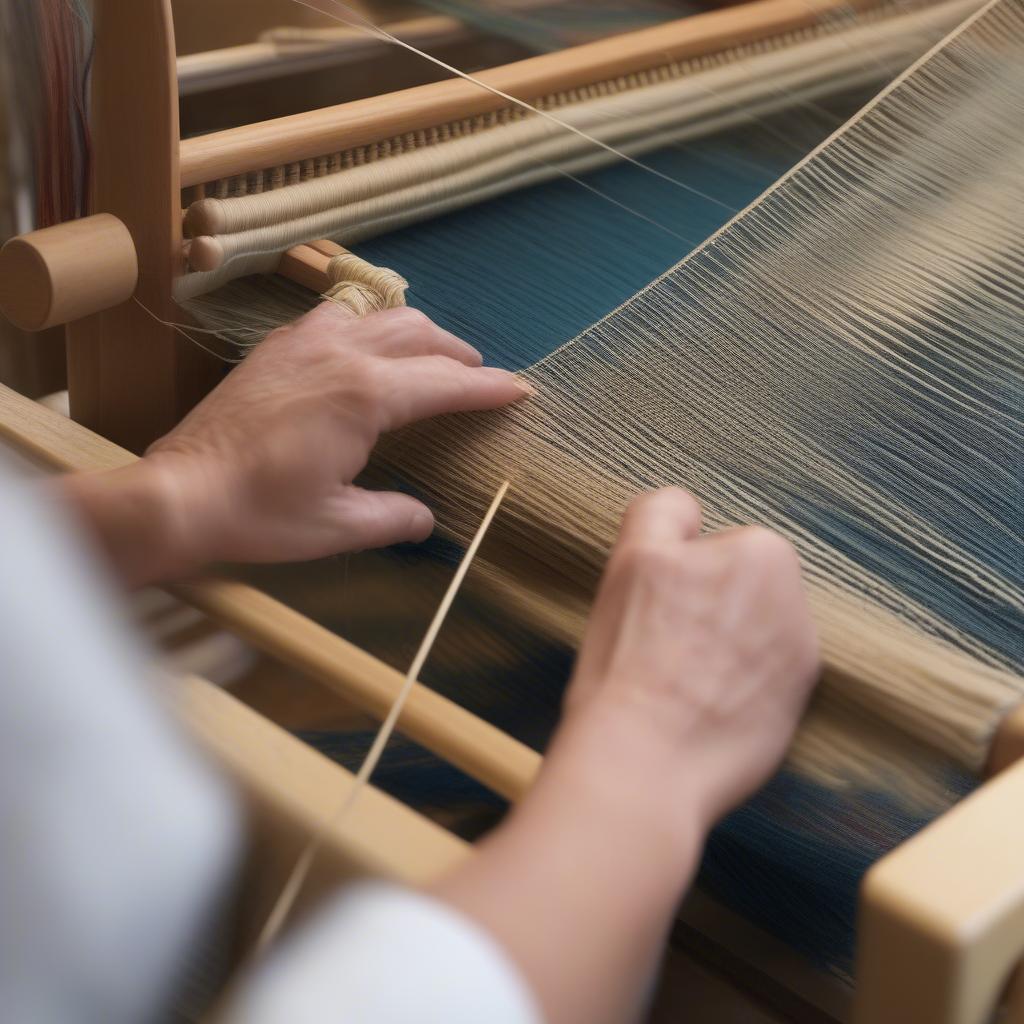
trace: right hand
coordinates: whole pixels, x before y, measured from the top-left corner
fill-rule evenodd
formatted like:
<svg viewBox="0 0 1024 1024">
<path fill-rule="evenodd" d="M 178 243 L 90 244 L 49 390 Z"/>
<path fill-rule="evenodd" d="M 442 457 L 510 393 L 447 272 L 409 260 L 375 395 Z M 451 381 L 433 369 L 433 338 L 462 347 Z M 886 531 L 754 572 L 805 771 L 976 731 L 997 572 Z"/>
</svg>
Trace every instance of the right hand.
<svg viewBox="0 0 1024 1024">
<path fill-rule="evenodd" d="M 597 597 L 566 702 L 566 723 L 597 713 L 617 738 L 615 756 L 650 759 L 653 747 L 668 776 L 658 778 L 658 787 L 677 785 L 691 797 L 706 829 L 761 786 L 782 761 L 819 671 L 816 634 L 802 589 L 797 555 L 786 539 L 763 528 L 746 527 L 698 537 L 702 517 L 698 503 L 683 490 L 666 489 L 637 498 L 628 510 Z"/>
</svg>

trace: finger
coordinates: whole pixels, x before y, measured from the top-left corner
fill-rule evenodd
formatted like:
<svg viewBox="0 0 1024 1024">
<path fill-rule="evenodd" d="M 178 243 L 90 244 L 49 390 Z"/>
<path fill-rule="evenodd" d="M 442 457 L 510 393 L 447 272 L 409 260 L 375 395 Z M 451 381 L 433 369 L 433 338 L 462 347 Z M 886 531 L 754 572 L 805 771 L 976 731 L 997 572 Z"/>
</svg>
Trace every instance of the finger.
<svg viewBox="0 0 1024 1024">
<path fill-rule="evenodd" d="M 468 367 L 461 363 L 443 356 L 422 356 L 390 361 L 386 365 L 386 388 L 382 389 L 382 430 L 389 431 L 422 419 L 450 413 L 487 410 L 501 407 L 535 394 L 531 386 L 511 372 L 491 367 Z"/>
<path fill-rule="evenodd" d="M 701 507 L 693 496 L 680 488 L 665 488 L 640 495 L 632 501 L 623 518 L 618 541 L 600 585 L 592 611 L 578 665 L 578 677 L 585 680 L 606 667 L 622 637 L 621 623 L 627 607 L 640 608 L 639 602 L 649 601 L 658 588 L 635 592 L 631 583 L 641 576 L 652 583 L 663 577 L 677 560 L 682 544 L 696 537 L 701 529 Z"/>
<path fill-rule="evenodd" d="M 403 307 L 374 314 L 363 319 L 360 333 L 365 333 L 366 352 L 395 358 L 434 355 L 447 357 L 469 366 L 481 366 L 483 361 L 482 354 L 471 345 L 437 325 L 418 309 Z"/>
<path fill-rule="evenodd" d="M 353 486 L 346 486 L 332 509 L 336 516 L 344 551 L 356 551 L 408 542 L 421 542 L 431 535 L 434 527 L 433 514 L 423 503 L 403 493 L 372 491 Z"/>
<path fill-rule="evenodd" d="M 692 540 L 698 536 L 702 523 L 702 512 L 700 504 L 694 496 L 681 488 L 667 487 L 640 495 L 632 501 L 623 518 L 619 535 L 619 546 L 627 547 L 640 543 L 654 547 L 675 545 L 682 541 Z"/>
</svg>

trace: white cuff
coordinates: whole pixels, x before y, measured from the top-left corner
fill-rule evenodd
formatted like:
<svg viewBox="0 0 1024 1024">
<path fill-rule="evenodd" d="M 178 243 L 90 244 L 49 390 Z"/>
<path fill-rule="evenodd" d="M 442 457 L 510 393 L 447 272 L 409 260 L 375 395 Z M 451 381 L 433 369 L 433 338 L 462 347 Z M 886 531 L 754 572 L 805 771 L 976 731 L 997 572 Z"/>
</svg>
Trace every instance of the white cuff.
<svg viewBox="0 0 1024 1024">
<path fill-rule="evenodd" d="M 448 1024 L 541 1024 L 542 1019 L 531 992 L 501 947 L 486 931 L 445 904 L 419 892 L 380 882 L 363 882 L 350 887 L 266 962 L 243 990 L 229 1017 L 230 1024 L 325 1024 L 333 1020 L 349 1024 L 404 1024 L 415 1021 L 442 1021 Z"/>
</svg>

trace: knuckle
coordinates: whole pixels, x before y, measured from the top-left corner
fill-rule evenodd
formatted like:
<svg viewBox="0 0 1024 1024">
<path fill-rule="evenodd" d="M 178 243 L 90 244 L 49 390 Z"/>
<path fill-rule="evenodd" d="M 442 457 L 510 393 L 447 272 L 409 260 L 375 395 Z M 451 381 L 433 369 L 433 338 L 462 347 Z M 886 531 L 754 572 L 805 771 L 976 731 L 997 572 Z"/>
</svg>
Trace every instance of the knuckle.
<svg viewBox="0 0 1024 1024">
<path fill-rule="evenodd" d="M 630 510 L 643 511 L 656 511 L 685 515 L 689 517 L 700 514 L 700 504 L 693 495 L 681 488 L 670 486 L 646 492 L 634 498 L 630 505 Z"/>
<path fill-rule="evenodd" d="M 632 499 L 626 511 L 625 523 L 629 531 L 636 532 L 642 531 L 645 523 L 665 523 L 670 522 L 679 526 L 681 534 L 689 535 L 694 534 L 699 530 L 702 519 L 702 510 L 700 504 L 692 494 L 678 487 L 667 487 L 640 494 Z"/>
<path fill-rule="evenodd" d="M 799 560 L 795 547 L 779 533 L 762 526 L 750 526 L 737 532 L 736 542 L 742 549 L 743 558 L 756 567 L 774 572 L 796 571 L 799 567 Z"/>
<path fill-rule="evenodd" d="M 618 551 L 618 562 L 621 569 L 632 576 L 642 578 L 656 577 L 665 573 L 674 567 L 674 558 L 659 547 L 641 539 L 627 543 Z"/>
<path fill-rule="evenodd" d="M 427 315 L 415 307 L 402 306 L 387 311 L 381 315 L 387 317 L 395 324 L 406 330 L 422 331 L 434 327 L 433 323 Z"/>
<path fill-rule="evenodd" d="M 378 395 L 382 386 L 381 373 L 375 359 L 361 356 L 353 358 L 346 363 L 342 385 L 345 391 L 357 399 L 369 402 L 374 401 Z"/>
</svg>

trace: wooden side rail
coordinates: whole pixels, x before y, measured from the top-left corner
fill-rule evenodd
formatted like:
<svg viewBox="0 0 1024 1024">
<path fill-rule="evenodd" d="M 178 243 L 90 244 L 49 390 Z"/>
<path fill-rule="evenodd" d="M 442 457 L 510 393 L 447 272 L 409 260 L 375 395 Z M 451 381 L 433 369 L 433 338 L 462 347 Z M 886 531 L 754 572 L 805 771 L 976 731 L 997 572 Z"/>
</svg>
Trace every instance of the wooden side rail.
<svg viewBox="0 0 1024 1024">
<path fill-rule="evenodd" d="M 179 95 L 183 97 L 236 85 L 340 66 L 347 62 L 380 54 L 391 46 L 385 40 L 355 28 L 307 29 L 296 38 L 270 39 L 179 56 L 177 60 Z M 395 36 L 421 48 L 468 37 L 469 31 L 463 23 L 454 17 L 429 14 L 385 25 Z"/>
<path fill-rule="evenodd" d="M 404 680 L 402 674 L 269 596 L 242 584 L 215 581 L 171 587 L 176 597 L 194 605 L 229 630 L 239 633 L 256 646 L 345 696 L 365 712 L 380 719 L 387 713 Z M 540 766 L 541 755 L 437 693 L 416 683 L 397 726 L 400 731 L 508 799 L 517 801 L 528 790 Z M 5 438 L 42 465 L 62 470 L 89 471 L 116 468 L 133 462 L 136 456 L 68 419 L 0 385 L 0 438 Z"/>
<path fill-rule="evenodd" d="M 177 707 L 187 727 L 240 789 L 249 811 L 251 842 L 241 923 L 243 946 L 261 927 L 310 835 L 324 835 L 311 879 L 303 891 L 303 904 L 350 877 L 364 875 L 388 877 L 416 886 L 429 883 L 462 861 L 472 850 L 465 842 L 372 786 L 365 788 L 344 826 L 321 831 L 337 812 L 354 780 L 353 775 L 218 687 L 197 677 L 182 680 Z"/>
<path fill-rule="evenodd" d="M 180 152 L 181 187 L 186 188 L 237 175 L 312 158 L 507 107 L 508 100 L 460 77 L 181 141 Z M 757 0 L 733 7 L 712 11 L 487 70 L 475 76 L 489 87 L 527 101 L 610 79 L 819 24 L 839 12 L 872 5 L 870 0 Z"/>
<path fill-rule="evenodd" d="M 988 1024 L 1005 995 L 1008 1024 L 1024 1024 L 1024 913 L 1024 709 L 1020 708 L 1008 715 L 993 742 L 989 767 L 998 773 L 967 798 L 875 865 L 867 874 L 861 890 L 854 1024 Z"/>
</svg>

